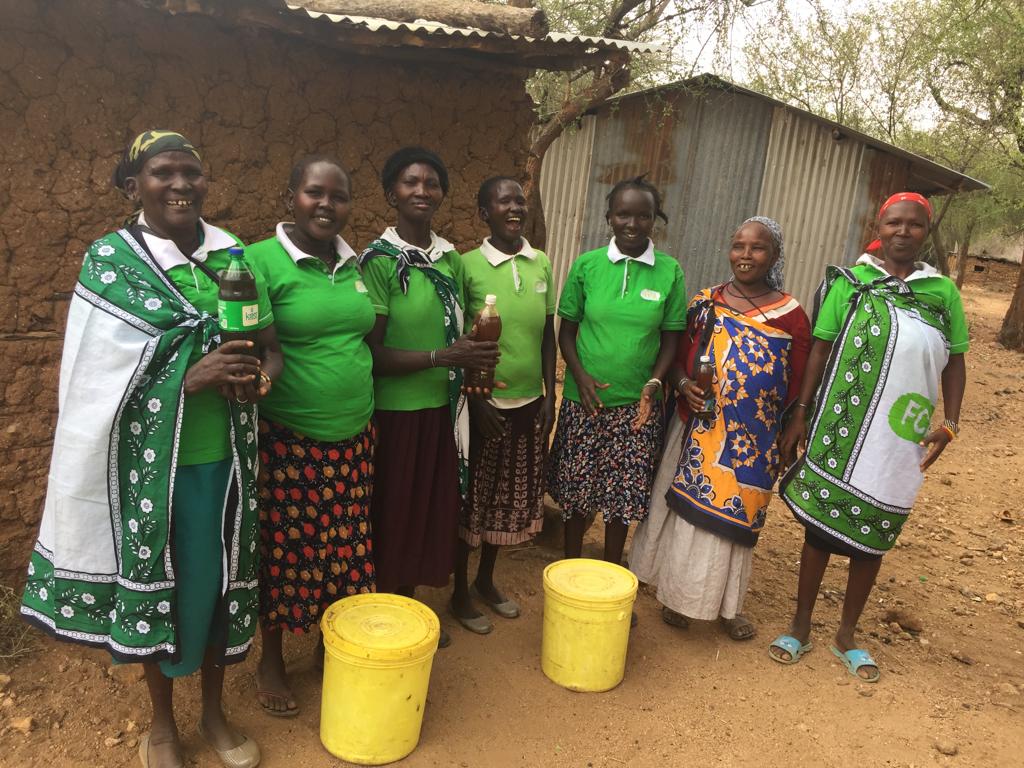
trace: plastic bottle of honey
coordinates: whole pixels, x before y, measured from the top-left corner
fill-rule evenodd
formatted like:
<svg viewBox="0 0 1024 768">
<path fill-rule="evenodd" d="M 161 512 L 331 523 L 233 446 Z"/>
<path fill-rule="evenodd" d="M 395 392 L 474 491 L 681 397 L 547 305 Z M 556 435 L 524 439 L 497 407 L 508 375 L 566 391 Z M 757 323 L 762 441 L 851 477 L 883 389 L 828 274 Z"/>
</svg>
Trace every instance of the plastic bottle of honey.
<svg viewBox="0 0 1024 768">
<path fill-rule="evenodd" d="M 706 355 L 702 355 L 699 360 L 695 381 L 697 385 L 701 390 L 704 396 L 704 407 L 694 415 L 705 418 L 713 418 L 715 411 L 714 406 L 715 402 L 713 389 L 714 367 L 710 356 Z"/>
<path fill-rule="evenodd" d="M 222 344 L 234 340 L 249 340 L 255 343 L 259 321 L 258 292 L 254 276 L 245 261 L 243 248 L 233 246 L 229 251 L 230 265 L 219 273 L 218 308 L 218 319 Z"/>
<path fill-rule="evenodd" d="M 488 293 L 485 297 L 485 303 L 476 320 L 475 327 L 474 341 L 481 342 L 498 342 L 500 338 L 502 327 L 501 319 L 496 308 L 496 295 Z M 470 393 L 481 392 L 486 395 L 490 394 L 494 386 L 494 369 L 466 369 L 465 387 Z"/>
</svg>

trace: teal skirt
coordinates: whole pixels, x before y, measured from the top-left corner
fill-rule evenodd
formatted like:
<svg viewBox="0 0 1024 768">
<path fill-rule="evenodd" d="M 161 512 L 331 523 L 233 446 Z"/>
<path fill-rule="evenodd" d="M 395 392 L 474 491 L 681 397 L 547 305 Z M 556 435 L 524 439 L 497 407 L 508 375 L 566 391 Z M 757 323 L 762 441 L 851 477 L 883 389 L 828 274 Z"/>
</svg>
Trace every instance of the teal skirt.
<svg viewBox="0 0 1024 768">
<path fill-rule="evenodd" d="M 222 598 L 224 557 L 223 516 L 228 489 L 232 478 L 232 458 L 196 465 L 179 466 L 175 478 L 173 497 L 173 561 L 175 566 L 178 643 L 178 659 L 161 661 L 159 667 L 165 676 L 173 678 L 189 675 L 200 667 L 208 648 L 222 648 L 226 645 L 228 622 L 226 605 Z"/>
</svg>

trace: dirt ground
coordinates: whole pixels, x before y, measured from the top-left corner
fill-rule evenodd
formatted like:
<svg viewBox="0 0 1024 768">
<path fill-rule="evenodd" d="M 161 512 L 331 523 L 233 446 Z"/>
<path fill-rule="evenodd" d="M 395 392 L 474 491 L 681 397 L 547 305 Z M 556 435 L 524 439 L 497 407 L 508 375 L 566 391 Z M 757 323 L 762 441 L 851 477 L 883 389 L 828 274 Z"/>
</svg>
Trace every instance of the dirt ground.
<svg viewBox="0 0 1024 768">
<path fill-rule="evenodd" d="M 767 659 L 766 644 L 787 625 L 793 606 L 802 529 L 777 502 L 755 553 L 755 568 L 746 607 L 760 632 L 753 642 L 733 643 L 712 623 L 681 631 L 661 623 L 657 601 L 644 593 L 636 601 L 641 624 L 632 632 L 625 679 L 618 688 L 604 694 L 580 694 L 561 689 L 543 677 L 539 659 L 543 602 L 541 568 L 558 557 L 558 542 L 546 535 L 537 545 L 513 549 L 499 560 L 499 580 L 524 608 L 518 621 L 496 620 L 495 632 L 485 637 L 470 635 L 447 618 L 445 590 L 428 590 L 421 597 L 440 612 L 455 641 L 436 656 L 420 745 L 402 764 L 414 768 L 430 766 L 575 766 L 591 768 L 692 765 L 815 766 L 1020 766 L 1024 749 L 1024 512 L 1021 508 L 1024 429 L 1024 357 L 996 346 L 994 337 L 1007 306 L 1016 270 L 987 262 L 984 272 L 970 273 L 964 292 L 973 338 L 961 435 L 931 472 L 897 548 L 884 560 L 878 586 L 862 619 L 862 640 L 882 666 L 882 682 L 871 686 L 851 679 L 828 651 L 845 585 L 846 563 L 834 561 L 825 577 L 814 630 L 815 649 L 796 666 L 781 666 Z M 135 667 L 111 668 L 102 652 L 42 640 L 36 653 L 5 670 L 11 677 L 0 703 L 0 766 L 135 767 L 138 735 L 147 728 L 148 701 Z M 312 666 L 312 638 L 287 643 L 301 715 L 290 721 L 263 716 L 254 700 L 253 658 L 229 671 L 226 697 L 232 720 L 261 743 L 266 767 L 339 765 L 319 744 L 319 682 Z M 199 679 L 188 679 L 178 686 L 177 707 L 190 766 L 213 768 L 220 763 L 195 733 Z M 899 608 L 921 623 L 921 632 L 908 633 L 885 621 L 886 611 Z M 600 525 L 587 536 L 590 553 L 600 552 Z"/>
</svg>

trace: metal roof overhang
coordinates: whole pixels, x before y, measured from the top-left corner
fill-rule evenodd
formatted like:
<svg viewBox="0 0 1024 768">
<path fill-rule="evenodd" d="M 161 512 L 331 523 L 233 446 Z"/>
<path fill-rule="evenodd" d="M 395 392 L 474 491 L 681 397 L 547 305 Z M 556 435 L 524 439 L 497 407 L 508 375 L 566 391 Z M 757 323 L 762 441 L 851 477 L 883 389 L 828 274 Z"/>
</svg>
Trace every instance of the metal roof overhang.
<svg viewBox="0 0 1024 768">
<path fill-rule="evenodd" d="M 870 136 L 849 127 L 761 93 L 727 81 L 715 75 L 705 73 L 689 79 L 619 95 L 609 101 L 618 101 L 652 95 L 660 91 L 675 89 L 698 93 L 702 90 L 712 89 L 744 94 L 779 106 L 829 127 L 836 132 L 839 139 L 853 138 L 879 151 L 904 159 L 910 163 L 910 174 L 908 185 L 925 195 L 984 190 L 989 190 L 990 186 L 984 182 L 956 171 L 926 158 Z"/>
<path fill-rule="evenodd" d="M 457 27 L 431 21 L 402 22 L 385 19 L 313 11 L 288 0 L 249 0 L 245 2 L 230 0 L 135 0 L 141 4 L 174 14 L 189 13 L 211 16 L 233 26 L 270 29 L 305 38 L 335 49 L 363 55 L 422 61 L 429 55 L 430 60 L 519 69 L 570 70 L 593 63 L 601 58 L 624 58 L 637 53 L 653 53 L 661 50 L 661 46 L 620 40 L 556 33 L 537 38 L 508 34 L 469 27 Z"/>
</svg>

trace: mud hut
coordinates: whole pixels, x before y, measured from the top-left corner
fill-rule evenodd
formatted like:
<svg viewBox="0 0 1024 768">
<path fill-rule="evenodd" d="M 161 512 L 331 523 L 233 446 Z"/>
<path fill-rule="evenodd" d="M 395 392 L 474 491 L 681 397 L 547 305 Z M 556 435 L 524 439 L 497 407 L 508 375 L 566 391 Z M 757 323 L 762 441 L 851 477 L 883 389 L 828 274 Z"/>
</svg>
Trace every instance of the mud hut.
<svg viewBox="0 0 1024 768">
<path fill-rule="evenodd" d="M 358 246 L 383 229 L 388 215 L 376 176 L 387 153 L 403 144 L 420 143 L 435 148 L 451 164 L 452 192 L 437 219 L 439 232 L 463 247 L 480 234 L 474 222 L 476 186 L 489 174 L 514 172 L 524 162 L 534 110 L 524 84 L 531 70 L 571 68 L 594 56 L 625 56 L 645 46 L 547 33 L 543 15 L 532 9 L 497 7 L 464 0 L 329 0 L 41 0 L 0 2 L 0 255 L 0 353 L 4 362 L 0 375 L 0 578 L 14 579 L 22 570 L 40 513 L 56 406 L 56 380 L 66 308 L 87 244 L 122 221 L 128 208 L 108 182 L 117 154 L 133 134 L 151 126 L 182 130 L 202 148 L 211 184 L 205 216 L 249 241 L 267 236 L 283 214 L 282 190 L 292 163 L 305 153 L 326 152 L 339 156 L 353 172 L 354 209 L 348 239 Z"/>
</svg>

